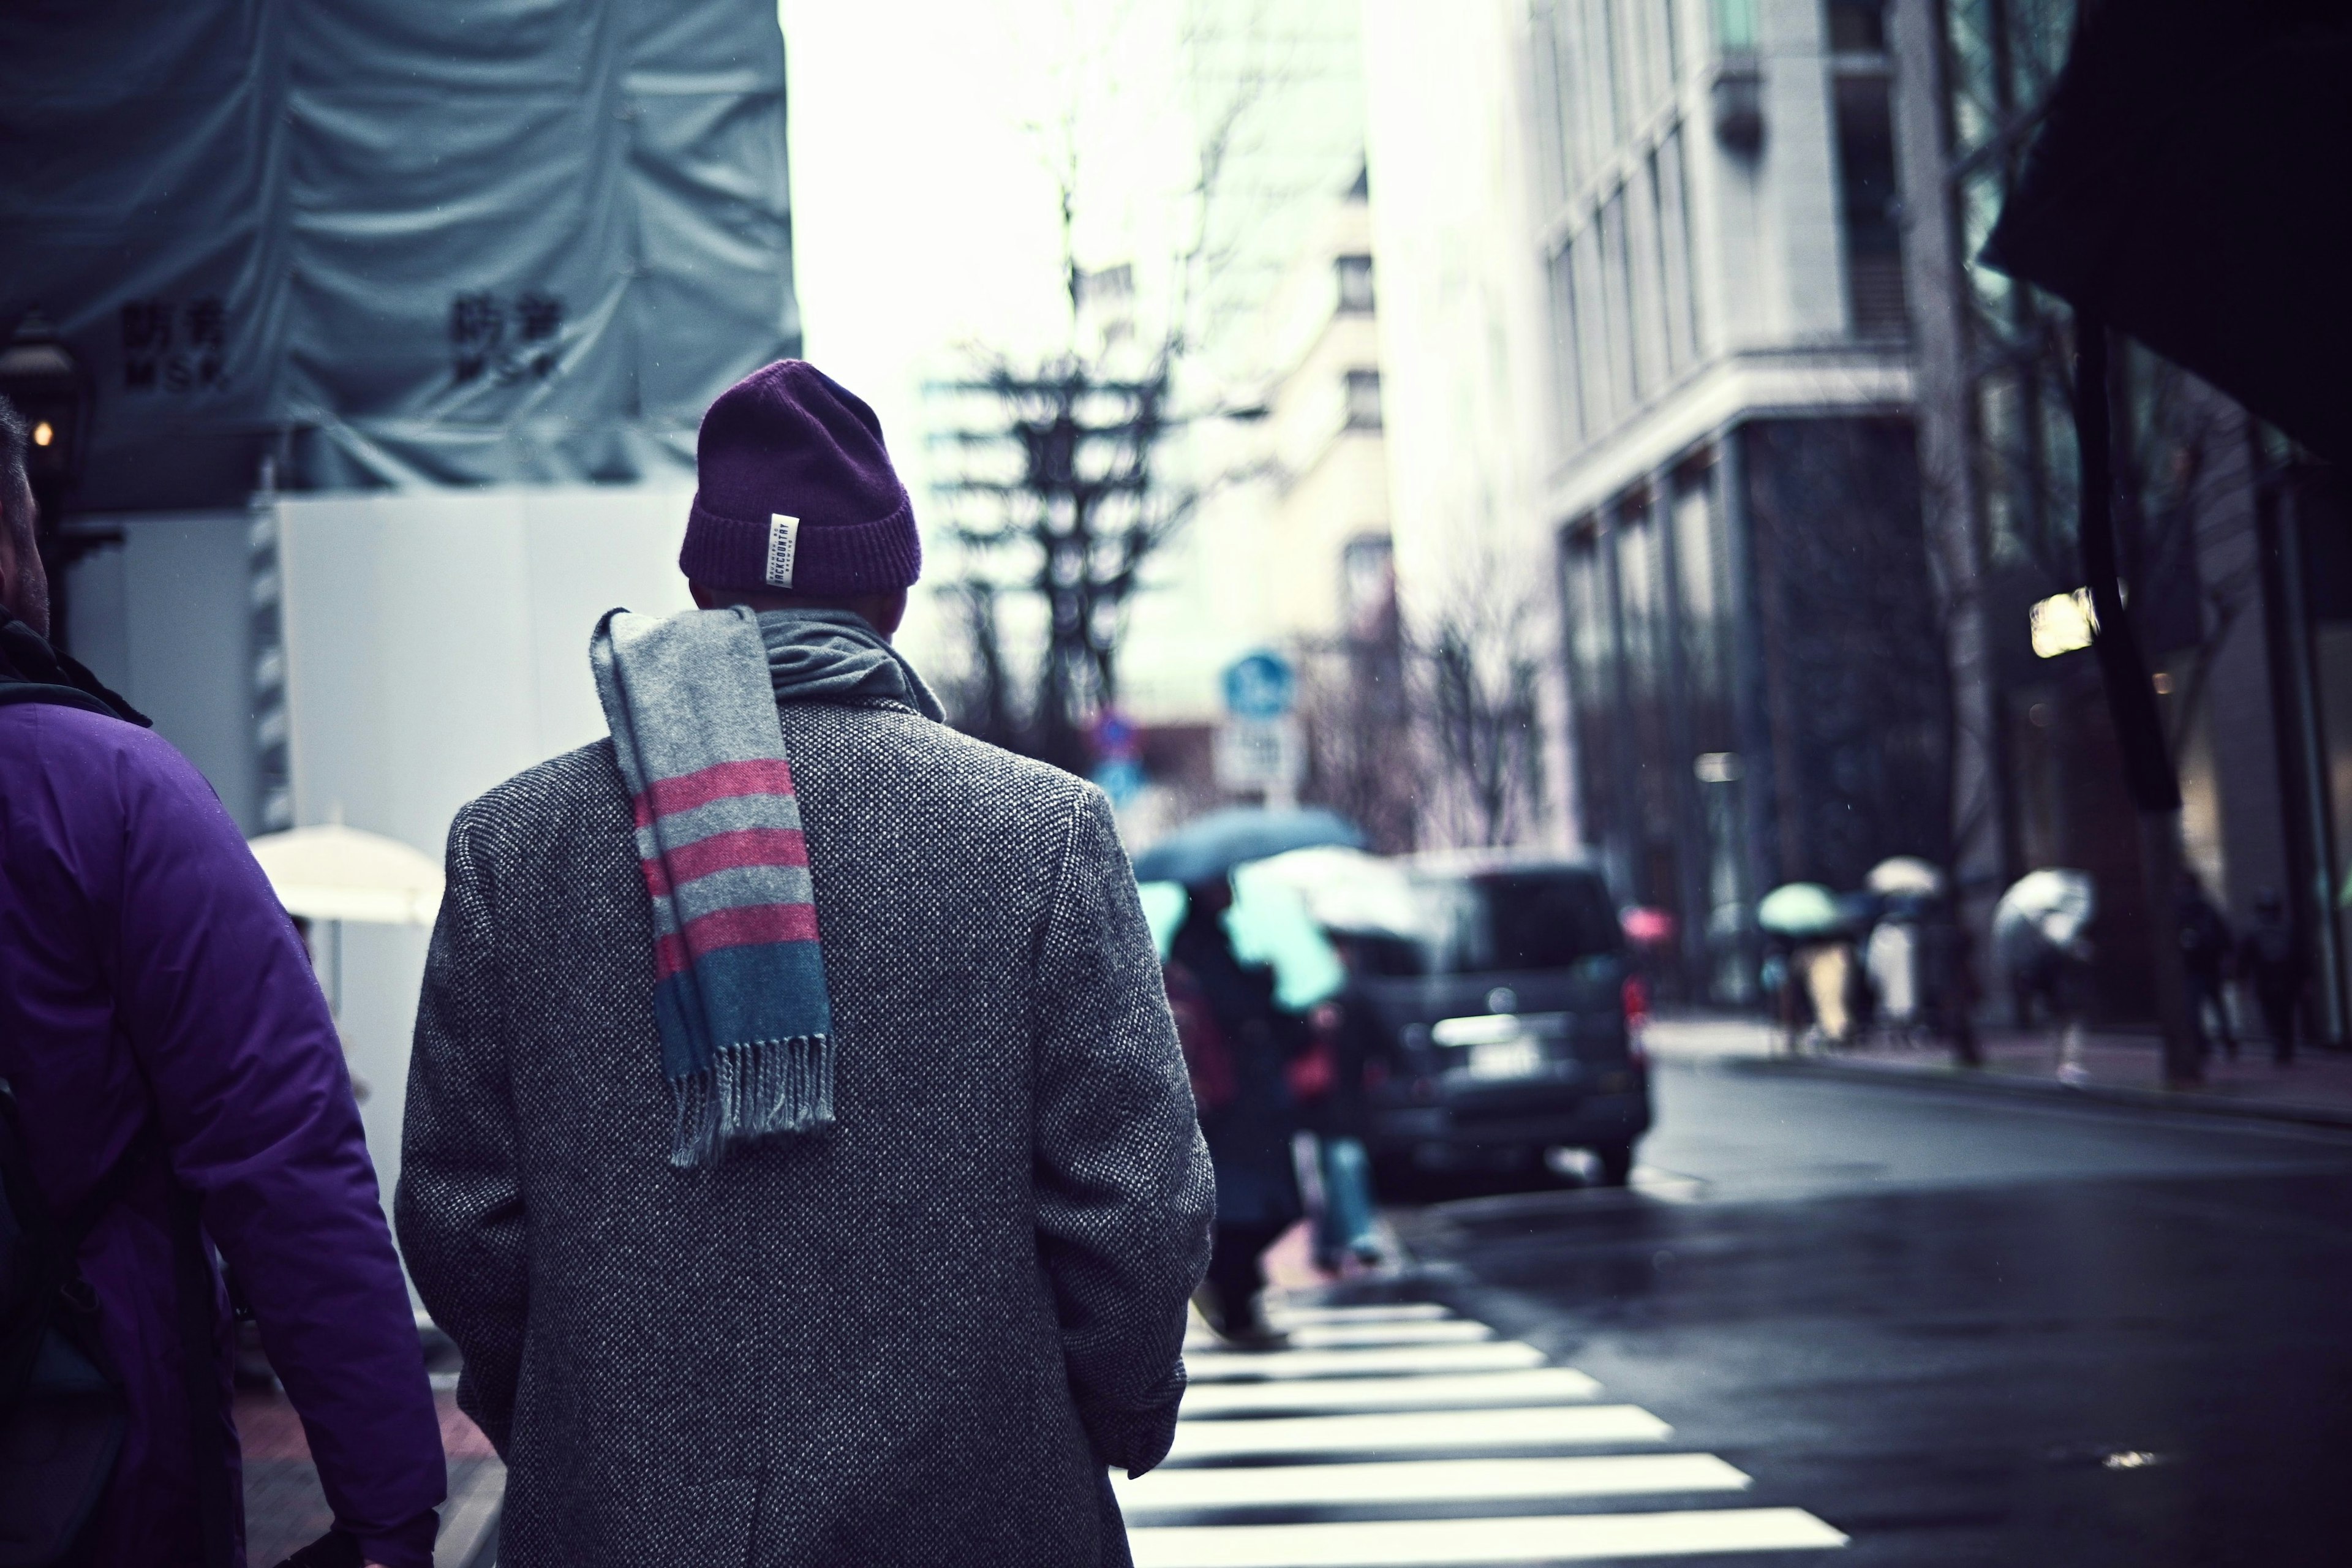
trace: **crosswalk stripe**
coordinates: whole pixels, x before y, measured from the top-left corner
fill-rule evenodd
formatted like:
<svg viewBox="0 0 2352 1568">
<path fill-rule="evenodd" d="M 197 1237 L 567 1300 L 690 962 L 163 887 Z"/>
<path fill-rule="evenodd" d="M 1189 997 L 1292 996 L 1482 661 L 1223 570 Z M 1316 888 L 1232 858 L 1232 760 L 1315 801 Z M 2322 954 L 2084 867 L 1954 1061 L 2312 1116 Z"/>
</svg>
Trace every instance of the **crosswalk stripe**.
<svg viewBox="0 0 2352 1568">
<path fill-rule="evenodd" d="M 1622 1514 L 1277 1525 L 1147 1527 L 1129 1532 L 1135 1568 L 1419 1568 L 1816 1548 L 1843 1546 L 1848 1538 L 1801 1509 L 1780 1508 Z"/>
<path fill-rule="evenodd" d="M 1322 1506 L 1367 1503 L 1394 1504 L 1740 1490 L 1749 1485 L 1749 1477 L 1711 1454 L 1681 1454 L 1504 1459 L 1460 1459 L 1164 1470 L 1114 1483 L 1122 1509 L 1130 1520 L 1222 1508 Z"/>
<path fill-rule="evenodd" d="M 1616 1405 L 1223 1420 L 1179 1421 L 1168 1463 L 1181 1464 L 1242 1457 L 1334 1456 L 1359 1453 L 1424 1454 L 1544 1446 L 1591 1446 L 1633 1442 L 1662 1442 L 1672 1435 L 1666 1423 L 1637 1406 Z"/>
<path fill-rule="evenodd" d="M 1308 1379 L 1286 1382 L 1228 1382 L 1194 1384 L 1184 1394 L 1181 1414 L 1186 1418 L 1336 1412 L 1526 1405 L 1554 1400 L 1586 1401 L 1599 1397 L 1601 1386 L 1587 1374 L 1571 1368 L 1538 1367 L 1517 1371 L 1441 1375 Z"/>
<path fill-rule="evenodd" d="M 1488 1341 L 1464 1344 L 1243 1352 L 1209 1351 L 1187 1353 L 1188 1378 L 1194 1383 L 1510 1370 L 1543 1365 L 1543 1352 L 1519 1341 Z"/>
<path fill-rule="evenodd" d="M 1714 1454 L 1658 1452 L 1673 1429 L 1652 1412 L 1629 1405 L 1600 1405 L 1601 1384 L 1437 1303 L 1289 1304 L 1269 1301 L 1268 1321 L 1288 1333 L 1285 1349 L 1245 1352 L 1218 1340 L 1196 1318 L 1185 1346 L 1190 1377 L 1171 1452 L 1162 1467 L 1136 1480 L 1114 1479 L 1137 1568 L 1503 1568 L 1515 1564 L 1842 1548 L 1849 1538 L 1808 1511 L 1794 1508 L 1690 1509 L 1688 1500 L 1748 1489 L 1751 1478 Z M 1651 1511 L 1572 1512 L 1612 1498 L 1674 1504 Z"/>
<path fill-rule="evenodd" d="M 1438 1321 L 1303 1323 L 1288 1331 L 1289 1344 L 1300 1349 L 1387 1345 L 1480 1342 L 1496 1337 L 1486 1324 L 1457 1319 Z"/>
<path fill-rule="evenodd" d="M 1450 1319 L 1455 1316 L 1449 1308 L 1433 1301 L 1319 1306 L 1287 1306 L 1268 1309 L 1268 1317 L 1280 1327 L 1314 1323 L 1428 1321 Z"/>
</svg>

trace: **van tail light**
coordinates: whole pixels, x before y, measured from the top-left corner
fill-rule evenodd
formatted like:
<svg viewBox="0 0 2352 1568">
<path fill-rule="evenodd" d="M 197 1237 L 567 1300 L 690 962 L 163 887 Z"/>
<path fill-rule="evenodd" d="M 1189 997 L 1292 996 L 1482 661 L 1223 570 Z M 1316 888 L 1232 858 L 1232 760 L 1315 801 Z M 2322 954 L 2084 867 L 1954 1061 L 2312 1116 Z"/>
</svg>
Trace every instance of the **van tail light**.
<svg viewBox="0 0 2352 1568">
<path fill-rule="evenodd" d="M 1629 974 L 1622 982 L 1621 995 L 1629 1057 L 1638 1068 L 1646 1064 L 1646 1052 L 1642 1042 L 1642 1034 L 1649 1019 L 1651 1008 L 1648 986 L 1640 974 Z"/>
</svg>

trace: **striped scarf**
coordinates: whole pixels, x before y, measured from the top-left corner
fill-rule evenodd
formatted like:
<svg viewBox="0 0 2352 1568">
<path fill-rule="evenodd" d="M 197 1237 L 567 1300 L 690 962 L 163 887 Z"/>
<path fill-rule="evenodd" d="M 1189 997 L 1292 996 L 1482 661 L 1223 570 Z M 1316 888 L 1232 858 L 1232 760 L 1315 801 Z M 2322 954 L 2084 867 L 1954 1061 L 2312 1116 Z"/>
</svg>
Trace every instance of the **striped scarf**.
<svg viewBox="0 0 2352 1568">
<path fill-rule="evenodd" d="M 592 664 L 635 812 L 636 845 L 654 913 L 655 1010 L 664 1071 L 676 1110 L 671 1164 L 683 1168 L 713 1166 L 730 1148 L 777 1133 L 809 1131 L 833 1123 L 835 1040 L 805 842 L 781 731 L 760 619 L 739 607 L 662 618 L 614 610 L 600 622 L 592 642 Z"/>
</svg>

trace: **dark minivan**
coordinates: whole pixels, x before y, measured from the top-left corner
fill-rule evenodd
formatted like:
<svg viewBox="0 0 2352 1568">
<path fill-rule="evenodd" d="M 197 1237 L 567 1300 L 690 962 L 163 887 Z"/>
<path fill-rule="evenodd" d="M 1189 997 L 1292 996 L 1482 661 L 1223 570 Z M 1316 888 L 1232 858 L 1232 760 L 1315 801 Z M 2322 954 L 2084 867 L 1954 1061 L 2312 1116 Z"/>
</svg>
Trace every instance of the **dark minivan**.
<svg viewBox="0 0 2352 1568">
<path fill-rule="evenodd" d="M 1646 1005 L 1639 980 L 1629 966 L 1616 910 L 1601 875 L 1575 861 L 1448 858 L 1404 861 L 1417 934 L 1360 940 L 1359 984 L 1392 1048 L 1370 1094 L 1370 1148 L 1376 1161 L 1393 1171 L 1472 1166 L 1538 1169 L 1548 1150 L 1561 1147 L 1591 1151 L 1607 1184 L 1623 1184 L 1633 1168 L 1635 1145 L 1652 1123 L 1647 1066 L 1637 1035 Z"/>
</svg>

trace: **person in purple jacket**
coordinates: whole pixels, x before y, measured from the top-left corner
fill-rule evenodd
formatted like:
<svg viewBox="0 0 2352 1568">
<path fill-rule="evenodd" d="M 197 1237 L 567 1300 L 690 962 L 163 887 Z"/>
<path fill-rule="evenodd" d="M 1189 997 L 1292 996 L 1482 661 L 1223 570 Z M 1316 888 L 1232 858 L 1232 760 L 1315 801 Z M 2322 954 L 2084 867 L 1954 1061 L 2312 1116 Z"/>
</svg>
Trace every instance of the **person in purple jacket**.
<svg viewBox="0 0 2352 1568">
<path fill-rule="evenodd" d="M 32 1173 L 52 1213 L 68 1214 L 123 1161 L 121 1194 L 89 1230 L 77 1259 L 97 1310 L 98 1341 L 121 1384 L 128 1420 L 110 1486 L 81 1550 L 92 1568 L 225 1568 L 243 1563 L 241 1485 L 229 1403 L 231 1322 L 221 1279 L 179 1217 L 193 1210 L 249 1299 L 273 1365 L 300 1415 L 340 1535 L 325 1555 L 394 1568 L 429 1568 L 446 1469 L 419 1342 L 334 1026 L 297 934 L 231 820 L 202 776 L 126 704 L 47 644 L 47 586 L 36 546 L 24 420 L 0 398 L 0 1075 L 13 1087 Z M 179 1267 L 202 1270 L 213 1349 L 212 1376 L 189 1378 L 184 1335 Z M 198 1422 L 199 1385 L 215 1402 Z"/>
</svg>

